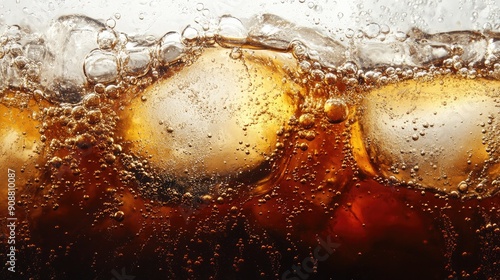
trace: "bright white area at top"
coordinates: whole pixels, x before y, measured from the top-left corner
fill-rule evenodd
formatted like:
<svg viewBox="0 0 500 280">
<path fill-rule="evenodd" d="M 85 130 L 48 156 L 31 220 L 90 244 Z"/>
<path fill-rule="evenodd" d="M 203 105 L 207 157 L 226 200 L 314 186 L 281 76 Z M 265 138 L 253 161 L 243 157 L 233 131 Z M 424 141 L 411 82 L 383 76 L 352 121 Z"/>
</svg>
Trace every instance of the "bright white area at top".
<svg viewBox="0 0 500 280">
<path fill-rule="evenodd" d="M 5 25 L 17 24 L 30 26 L 34 29 L 45 29 L 50 25 L 50 21 L 62 15 L 80 14 L 104 21 L 111 19 L 110 24 L 115 26 L 116 30 L 130 34 L 149 34 L 159 37 L 169 30 L 180 31 L 187 25 L 197 22 L 205 24 L 224 15 L 229 14 L 241 19 L 249 18 L 260 13 L 270 13 L 275 14 L 299 25 L 309 27 L 315 26 L 334 37 L 338 30 L 357 29 L 368 28 L 370 23 L 374 22 L 389 27 L 393 32 L 406 31 L 413 27 L 417 27 L 427 32 L 443 32 L 457 30 L 477 30 L 490 29 L 494 31 L 500 31 L 500 1 L 496 0 L 384 0 L 368 1 L 356 0 L 352 1 L 312 0 L 255 0 L 251 1 L 241 0 L 220 0 L 216 1 L 204 0 L 189 1 L 184 0 L 166 1 L 155 0 L 125 1 L 92 1 L 88 0 L 72 1 L 41 1 L 14 0 L 0 2 L 0 30 Z"/>
</svg>

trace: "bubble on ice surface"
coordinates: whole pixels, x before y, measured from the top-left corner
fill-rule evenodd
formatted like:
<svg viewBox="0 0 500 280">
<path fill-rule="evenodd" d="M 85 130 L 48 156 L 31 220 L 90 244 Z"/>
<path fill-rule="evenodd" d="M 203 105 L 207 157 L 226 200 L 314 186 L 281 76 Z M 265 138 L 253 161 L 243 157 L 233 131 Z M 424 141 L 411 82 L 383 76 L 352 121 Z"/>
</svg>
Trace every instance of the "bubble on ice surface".
<svg viewBox="0 0 500 280">
<path fill-rule="evenodd" d="M 119 72 L 118 69 L 118 61 L 116 57 L 113 53 L 100 50 L 94 50 L 85 58 L 84 67 L 84 71 L 86 76 L 89 81 L 97 83 L 107 83 L 115 81 L 118 77 Z"/>
<path fill-rule="evenodd" d="M 41 74 L 41 84 L 50 91 L 52 92 L 50 98 L 60 101 L 74 103 L 80 100 L 83 93 L 83 88 L 86 82 L 83 66 L 86 56 L 93 50 L 98 48 L 97 37 L 98 32 L 106 27 L 98 21 L 85 16 L 75 15 L 63 16 L 54 22 L 47 32 L 47 54 L 43 62 Z"/>
<path fill-rule="evenodd" d="M 160 41 L 160 44 L 158 50 L 158 58 L 163 65 L 169 65 L 178 61 L 183 57 L 184 57 L 186 48 L 182 41 L 182 36 L 177 32 L 169 32 L 164 35 Z"/>
</svg>

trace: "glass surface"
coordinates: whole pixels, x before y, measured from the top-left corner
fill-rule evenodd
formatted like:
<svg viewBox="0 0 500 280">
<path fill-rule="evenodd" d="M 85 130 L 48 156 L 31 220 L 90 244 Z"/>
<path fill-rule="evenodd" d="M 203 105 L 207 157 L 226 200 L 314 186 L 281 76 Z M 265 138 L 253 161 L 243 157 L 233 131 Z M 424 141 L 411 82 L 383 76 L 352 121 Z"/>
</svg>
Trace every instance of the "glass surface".
<svg viewBox="0 0 500 280">
<path fill-rule="evenodd" d="M 500 129 L 500 3 L 496 1 L 334 1 L 258 1 L 5 1 L 0 4 L 0 198 L 1 243 L 5 262 L 0 279 L 497 279 L 500 274 Z"/>
</svg>

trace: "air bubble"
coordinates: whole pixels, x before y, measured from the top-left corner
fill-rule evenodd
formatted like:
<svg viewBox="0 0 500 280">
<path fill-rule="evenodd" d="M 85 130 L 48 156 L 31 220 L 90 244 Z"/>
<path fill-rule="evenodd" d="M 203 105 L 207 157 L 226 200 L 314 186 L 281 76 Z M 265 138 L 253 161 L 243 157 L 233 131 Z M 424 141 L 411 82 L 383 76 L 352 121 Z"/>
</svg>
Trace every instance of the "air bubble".
<svg viewBox="0 0 500 280">
<path fill-rule="evenodd" d="M 335 98 L 331 98 L 326 101 L 324 107 L 324 112 L 329 122 L 334 123 L 340 123 L 346 120 L 348 116 L 349 112 L 348 107 L 345 102 L 341 99 Z"/>
<path fill-rule="evenodd" d="M 218 41 L 221 46 L 228 46 L 241 45 L 245 43 L 248 35 L 247 29 L 245 28 L 240 20 L 230 16 L 222 16 L 219 22 L 218 33 Z"/>
<path fill-rule="evenodd" d="M 398 41 L 403 42 L 408 38 L 408 36 L 405 32 L 399 31 L 395 33 L 395 36 Z"/>
<path fill-rule="evenodd" d="M 294 57 L 300 60 L 306 58 L 307 54 L 307 47 L 299 41 L 292 41 L 290 45 L 291 47 L 292 53 Z"/>
<path fill-rule="evenodd" d="M 102 115 L 101 111 L 97 109 L 98 110 L 93 110 L 88 112 L 86 116 L 88 124 L 96 124 L 100 122 L 101 122 L 102 116 Z"/>
<path fill-rule="evenodd" d="M 165 65 L 169 65 L 178 61 L 185 55 L 185 46 L 182 42 L 182 36 L 177 32 L 168 32 L 162 37 L 158 51 L 158 57 L 161 63 Z"/>
<path fill-rule="evenodd" d="M 105 50 L 114 48 L 117 42 L 117 38 L 116 34 L 112 31 L 107 29 L 105 29 L 98 33 L 97 38 L 97 42 L 99 46 L 99 48 Z"/>
<path fill-rule="evenodd" d="M 348 74 L 356 74 L 358 70 L 358 66 L 353 62 L 349 61 L 342 65 L 342 69 Z"/>
<path fill-rule="evenodd" d="M 463 193 L 466 192 L 467 192 L 468 188 L 468 186 L 467 182 L 463 181 L 461 182 L 460 182 L 458 186 L 458 190 Z"/>
<path fill-rule="evenodd" d="M 366 26 L 364 30 L 364 35 L 368 38 L 373 38 L 377 37 L 380 33 L 380 26 L 376 23 L 371 23 L 367 25 Z"/>
<path fill-rule="evenodd" d="M 115 81 L 118 77 L 118 61 L 115 55 L 112 53 L 99 50 L 94 50 L 85 58 L 84 67 L 84 71 L 85 75 L 89 81 L 99 83 L 107 83 Z"/>
<path fill-rule="evenodd" d="M 238 59 L 242 57 L 242 52 L 241 48 L 233 48 L 230 53 L 230 57 L 233 59 Z"/>
<path fill-rule="evenodd" d="M 86 114 L 86 111 L 84 107 L 82 106 L 76 106 L 72 109 L 71 114 L 71 116 L 76 120 L 82 119 Z"/>
<path fill-rule="evenodd" d="M 86 108 L 90 109 L 99 107 L 100 103 L 100 99 L 98 95 L 93 93 L 86 95 L 83 99 L 83 104 Z"/>
<path fill-rule="evenodd" d="M 114 19 L 110 18 L 106 21 L 106 26 L 109 28 L 113 29 L 116 25 L 116 21 Z"/>
<path fill-rule="evenodd" d="M 197 30 L 191 26 L 188 26 L 183 30 L 182 35 L 184 42 L 191 43 L 193 43 L 199 39 L 199 34 L 198 30 Z"/>
<path fill-rule="evenodd" d="M 138 48 L 129 51 L 126 55 L 122 57 L 122 64 L 124 71 L 128 74 L 140 77 L 144 75 L 149 71 L 151 62 L 151 57 L 150 52 L 148 48 Z"/>
<path fill-rule="evenodd" d="M 118 211 L 116 212 L 112 215 L 112 217 L 113 219 L 119 222 L 123 221 L 125 216 L 125 213 L 122 211 Z"/>
<path fill-rule="evenodd" d="M 353 29 L 348 28 L 345 33 L 346 38 L 350 38 L 349 39 L 353 37 L 355 33 Z"/>
<path fill-rule="evenodd" d="M 309 113 L 304 113 L 306 114 L 302 114 L 299 118 L 299 124 L 304 128 L 310 128 L 314 126 L 315 120 L 314 115 Z"/>
<path fill-rule="evenodd" d="M 388 34 L 390 31 L 390 27 L 388 25 L 384 24 L 383 23 L 380 27 L 380 32 L 383 34 Z"/>
<path fill-rule="evenodd" d="M 337 76 L 335 74 L 331 73 L 326 73 L 325 76 L 325 82 L 330 85 L 332 85 L 336 83 L 337 81 Z"/>
</svg>

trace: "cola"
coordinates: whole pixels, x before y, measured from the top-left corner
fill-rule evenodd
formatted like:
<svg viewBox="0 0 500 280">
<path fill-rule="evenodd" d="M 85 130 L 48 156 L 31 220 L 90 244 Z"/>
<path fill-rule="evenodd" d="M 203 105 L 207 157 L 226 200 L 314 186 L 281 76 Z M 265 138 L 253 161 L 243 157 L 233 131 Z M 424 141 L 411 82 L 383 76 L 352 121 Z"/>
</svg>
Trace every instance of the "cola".
<svg viewBox="0 0 500 280">
<path fill-rule="evenodd" d="M 491 30 L 427 33 L 415 28 L 403 35 L 374 25 L 351 45 L 310 28 L 302 27 L 270 13 L 243 20 L 228 15 L 220 17 L 215 29 L 189 25 L 181 32 L 166 30 L 162 37 L 130 36 L 111 25 L 85 16 L 69 15 L 56 19 L 45 33 L 33 33 L 19 25 L 9 26 L 1 38 L 1 93 L 2 181 L 13 185 L 2 189 L 2 242 L 7 260 L 1 276 L 6 279 L 480 279 L 495 279 L 500 274 L 499 181 L 499 35 Z"/>
</svg>

